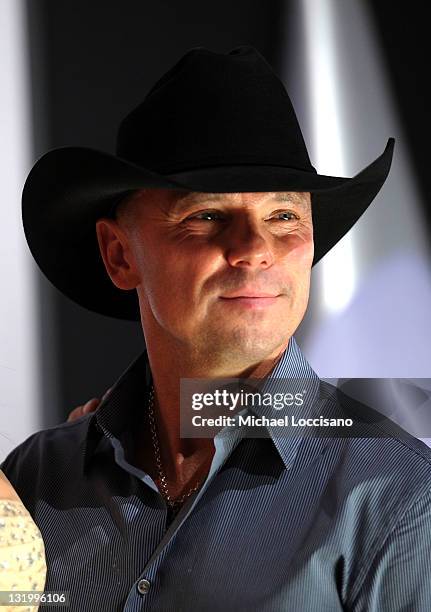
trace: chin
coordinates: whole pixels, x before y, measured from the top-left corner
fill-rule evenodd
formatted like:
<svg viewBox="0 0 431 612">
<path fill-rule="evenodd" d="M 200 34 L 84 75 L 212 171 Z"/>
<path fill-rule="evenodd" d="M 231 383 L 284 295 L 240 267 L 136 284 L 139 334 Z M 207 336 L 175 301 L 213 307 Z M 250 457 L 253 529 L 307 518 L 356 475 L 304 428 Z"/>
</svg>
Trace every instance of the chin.
<svg viewBox="0 0 431 612">
<path fill-rule="evenodd" d="M 273 325 L 271 329 L 264 330 L 258 326 L 254 329 L 250 327 L 238 326 L 221 334 L 219 329 L 217 334 L 208 334 L 206 340 L 206 345 L 214 355 L 219 354 L 223 359 L 228 360 L 240 361 L 244 360 L 249 361 L 259 361 L 267 358 L 283 346 L 287 344 L 291 334 L 286 330 L 282 334 L 279 328 Z"/>
</svg>

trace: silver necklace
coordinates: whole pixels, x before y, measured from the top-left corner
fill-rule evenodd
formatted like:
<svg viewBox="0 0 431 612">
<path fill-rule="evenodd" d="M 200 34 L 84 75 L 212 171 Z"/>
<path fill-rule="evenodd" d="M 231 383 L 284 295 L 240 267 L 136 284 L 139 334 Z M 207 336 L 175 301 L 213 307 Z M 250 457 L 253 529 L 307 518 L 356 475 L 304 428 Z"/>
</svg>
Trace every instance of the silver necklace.
<svg viewBox="0 0 431 612">
<path fill-rule="evenodd" d="M 159 440 L 158 440 L 154 409 L 154 386 L 152 385 L 150 390 L 148 410 L 153 446 L 160 484 L 162 489 L 163 495 L 170 509 L 178 509 L 189 496 L 200 487 L 202 481 L 200 481 L 188 491 L 176 499 L 173 499 L 169 492 L 167 484 L 167 479 L 163 469 L 160 450 Z"/>
</svg>

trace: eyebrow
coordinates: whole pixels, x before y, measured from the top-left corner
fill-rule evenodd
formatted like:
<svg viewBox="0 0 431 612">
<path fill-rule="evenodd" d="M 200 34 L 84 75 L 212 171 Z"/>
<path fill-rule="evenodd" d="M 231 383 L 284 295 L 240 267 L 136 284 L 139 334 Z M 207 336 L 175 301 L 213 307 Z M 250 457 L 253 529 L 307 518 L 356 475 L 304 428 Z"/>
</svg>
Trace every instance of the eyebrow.
<svg viewBox="0 0 431 612">
<path fill-rule="evenodd" d="M 193 192 L 189 192 L 182 196 L 180 195 L 172 208 L 175 212 L 179 212 L 189 206 L 210 201 L 216 202 L 224 200 L 229 193 L 215 193 Z M 268 201 L 288 202 L 306 207 L 308 203 L 298 196 L 296 196 L 296 192 L 274 192 Z"/>
<path fill-rule="evenodd" d="M 181 207 L 207 201 L 215 201 L 223 199 L 226 194 L 218 193 L 191 192 L 190 192 L 189 192 L 184 195 L 179 195 L 175 204 L 176 209 L 177 204 Z"/>
</svg>

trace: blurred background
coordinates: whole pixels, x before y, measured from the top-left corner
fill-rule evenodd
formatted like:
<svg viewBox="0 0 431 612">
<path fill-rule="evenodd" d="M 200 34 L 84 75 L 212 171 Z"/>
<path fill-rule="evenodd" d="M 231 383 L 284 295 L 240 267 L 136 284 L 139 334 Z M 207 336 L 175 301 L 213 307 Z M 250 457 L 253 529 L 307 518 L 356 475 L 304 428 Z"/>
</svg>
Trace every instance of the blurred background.
<svg viewBox="0 0 431 612">
<path fill-rule="evenodd" d="M 385 0 L 274 0 L 267 2 L 244 0 L 210 2 L 162 0 L 157 2 L 93 0 L 0 0 L 0 170 L 1 176 L 0 313 L 0 458 L 35 430 L 60 423 L 74 406 L 104 392 L 144 347 L 140 324 L 121 322 L 88 312 L 61 295 L 39 272 L 28 251 L 20 220 L 20 194 L 28 171 L 38 157 L 51 148 L 78 144 L 113 152 L 117 127 L 122 117 L 141 100 L 154 81 L 192 47 L 203 46 L 222 53 L 244 43 L 256 46 L 283 79 L 296 109 L 313 164 L 320 173 L 352 177 L 382 152 L 389 136 L 396 137 L 395 158 L 389 179 L 373 204 L 349 234 L 314 268 L 309 310 L 296 336 L 313 368 L 325 378 L 374 377 L 430 378 L 431 336 L 429 321 L 431 290 L 429 241 L 431 218 L 428 202 L 430 179 L 427 148 L 430 137 L 428 71 L 428 33 L 425 4 L 415 3 L 412 11 Z"/>
</svg>

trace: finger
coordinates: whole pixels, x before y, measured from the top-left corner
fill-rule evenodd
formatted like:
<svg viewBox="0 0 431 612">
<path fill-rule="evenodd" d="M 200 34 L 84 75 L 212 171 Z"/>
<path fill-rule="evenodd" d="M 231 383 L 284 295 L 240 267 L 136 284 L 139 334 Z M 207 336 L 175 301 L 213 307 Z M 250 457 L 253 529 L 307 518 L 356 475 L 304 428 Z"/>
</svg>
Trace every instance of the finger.
<svg viewBox="0 0 431 612">
<path fill-rule="evenodd" d="M 92 398 L 83 405 L 82 410 L 83 415 L 88 414 L 91 412 L 94 412 L 100 403 L 102 401 L 98 398 Z"/>
<path fill-rule="evenodd" d="M 82 411 L 84 407 L 84 405 L 80 405 L 82 406 L 78 406 L 71 411 L 67 419 L 67 423 L 75 420 L 83 416 L 83 412 Z"/>
<path fill-rule="evenodd" d="M 83 416 L 92 412 L 97 408 L 100 402 L 99 398 L 93 398 L 84 404 L 76 407 L 71 411 L 67 419 L 67 422 L 71 422 L 76 420 Z"/>
</svg>

